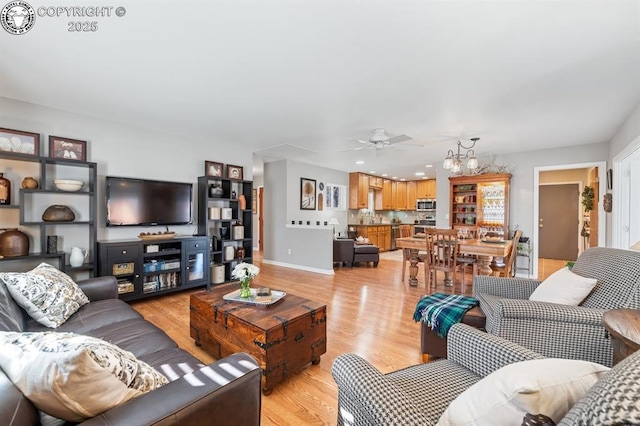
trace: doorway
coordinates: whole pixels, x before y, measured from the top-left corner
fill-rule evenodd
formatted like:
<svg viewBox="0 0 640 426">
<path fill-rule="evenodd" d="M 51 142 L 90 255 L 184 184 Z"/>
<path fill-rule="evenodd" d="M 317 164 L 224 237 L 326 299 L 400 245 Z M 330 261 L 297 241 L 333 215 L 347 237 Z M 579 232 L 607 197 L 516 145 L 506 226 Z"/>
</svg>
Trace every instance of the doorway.
<svg viewBox="0 0 640 426">
<path fill-rule="evenodd" d="M 546 259 L 567 260 L 575 260 L 578 256 L 579 212 L 579 201 L 580 190 L 578 182 L 570 184 L 560 184 L 540 185 L 539 190 L 539 216 L 538 220 L 539 236 L 539 250 L 538 257 Z"/>
<path fill-rule="evenodd" d="M 597 178 L 599 176 L 605 176 L 606 164 L 605 160 L 600 162 L 594 162 L 551 166 L 535 167 L 534 172 L 533 197 L 534 195 L 533 212 L 532 243 L 533 277 L 539 277 L 540 228 L 538 227 L 540 215 L 540 189 L 546 183 L 575 183 L 579 179 L 569 178 L 559 179 L 553 182 L 546 182 L 544 178 L 545 172 L 552 171 L 563 171 L 576 173 L 578 169 L 586 169 L 591 170 L 595 168 L 595 172 L 591 175 L 596 177 L 596 182 L 591 182 L 588 177 L 580 180 L 584 185 L 588 184 L 598 188 L 595 194 L 604 194 L 606 191 L 606 180 Z M 591 216 L 591 227 L 597 230 L 594 236 L 597 238 L 597 246 L 605 246 L 605 216 L 601 201 L 600 203 L 594 203 L 594 207 L 598 213 Z M 575 241 L 581 241 L 584 239 L 578 236 Z M 590 241 L 592 247 L 596 241 Z M 583 211 L 579 204 L 579 212 Z M 547 218 L 546 226 L 550 222 Z M 579 233 L 581 227 L 577 227 Z M 576 216 L 580 219 L 580 214 Z"/>
</svg>

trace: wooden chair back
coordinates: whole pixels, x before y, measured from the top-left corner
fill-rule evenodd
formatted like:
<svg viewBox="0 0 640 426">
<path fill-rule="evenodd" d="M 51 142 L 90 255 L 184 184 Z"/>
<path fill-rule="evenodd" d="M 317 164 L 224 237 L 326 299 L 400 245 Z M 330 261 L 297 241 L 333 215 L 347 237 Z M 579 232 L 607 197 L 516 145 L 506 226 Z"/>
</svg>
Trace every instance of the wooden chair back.
<svg viewBox="0 0 640 426">
<path fill-rule="evenodd" d="M 457 231 L 454 229 L 428 229 L 425 230 L 426 236 L 426 262 L 430 268 L 446 272 L 454 272 L 457 266 L 458 244 Z"/>
<path fill-rule="evenodd" d="M 515 262 L 517 255 L 517 249 L 520 237 L 522 236 L 522 230 L 517 230 L 514 235 L 512 241 L 512 245 L 509 256 L 505 261 L 505 277 L 511 277 L 515 276 Z"/>
<path fill-rule="evenodd" d="M 399 231 L 400 229 L 400 237 L 410 237 L 412 233 L 412 226 L 410 225 L 401 225 Z"/>
</svg>

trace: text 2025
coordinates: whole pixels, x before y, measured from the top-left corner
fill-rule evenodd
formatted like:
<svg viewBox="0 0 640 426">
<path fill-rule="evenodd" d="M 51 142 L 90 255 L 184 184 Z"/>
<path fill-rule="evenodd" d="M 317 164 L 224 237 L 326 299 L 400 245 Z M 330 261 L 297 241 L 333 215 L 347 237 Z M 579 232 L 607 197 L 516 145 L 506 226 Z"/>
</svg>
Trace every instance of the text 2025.
<svg viewBox="0 0 640 426">
<path fill-rule="evenodd" d="M 68 23 L 68 32 L 94 32 L 98 30 L 98 22 L 94 21 L 90 22 L 87 21 L 83 22 L 76 22 L 72 21 Z"/>
</svg>

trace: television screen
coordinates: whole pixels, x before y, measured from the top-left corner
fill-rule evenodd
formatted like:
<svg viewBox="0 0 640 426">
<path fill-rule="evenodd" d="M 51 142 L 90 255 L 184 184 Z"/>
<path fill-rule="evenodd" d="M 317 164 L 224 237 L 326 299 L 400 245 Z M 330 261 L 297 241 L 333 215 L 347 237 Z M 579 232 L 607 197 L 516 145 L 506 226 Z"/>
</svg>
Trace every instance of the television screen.
<svg viewBox="0 0 640 426">
<path fill-rule="evenodd" d="M 193 202 L 192 195 L 192 184 L 188 183 L 171 182 L 106 176 L 106 226 L 113 226 L 185 225 L 191 223 Z"/>
</svg>

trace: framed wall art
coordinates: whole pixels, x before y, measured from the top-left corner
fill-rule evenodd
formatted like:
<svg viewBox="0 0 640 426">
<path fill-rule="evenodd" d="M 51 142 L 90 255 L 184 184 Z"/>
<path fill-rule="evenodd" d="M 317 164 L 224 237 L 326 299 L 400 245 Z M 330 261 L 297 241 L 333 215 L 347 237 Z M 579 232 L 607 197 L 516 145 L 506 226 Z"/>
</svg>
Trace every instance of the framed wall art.
<svg viewBox="0 0 640 426">
<path fill-rule="evenodd" d="M 54 158 L 71 160 L 86 161 L 86 141 L 79 140 L 55 136 L 49 136 L 49 157 Z"/>
<path fill-rule="evenodd" d="M 316 180 L 312 179 L 305 178 L 301 178 L 300 197 L 300 210 L 316 210 Z"/>
<path fill-rule="evenodd" d="M 257 214 L 257 190 L 258 189 L 254 188 L 252 190 L 252 212 L 253 214 Z"/>
<path fill-rule="evenodd" d="M 228 164 L 227 167 L 227 178 L 230 179 L 243 180 L 243 167 Z"/>
<path fill-rule="evenodd" d="M 0 128 L 0 151 L 17 153 L 36 156 L 39 156 L 40 135 L 36 133 L 10 129 Z"/>
<path fill-rule="evenodd" d="M 223 177 L 223 173 L 224 167 L 223 163 L 209 161 L 205 161 L 205 176 L 214 177 L 218 177 L 222 178 Z"/>
</svg>

